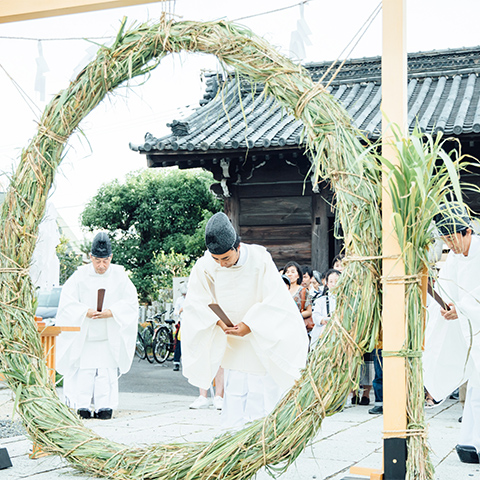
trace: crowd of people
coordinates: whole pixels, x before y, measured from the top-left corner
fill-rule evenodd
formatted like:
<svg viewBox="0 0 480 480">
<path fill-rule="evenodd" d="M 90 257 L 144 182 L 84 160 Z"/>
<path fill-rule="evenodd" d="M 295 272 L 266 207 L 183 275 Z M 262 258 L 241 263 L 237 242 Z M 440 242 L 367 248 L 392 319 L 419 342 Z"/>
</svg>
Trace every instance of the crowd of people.
<svg viewBox="0 0 480 480">
<path fill-rule="evenodd" d="M 199 388 L 199 396 L 189 408 L 207 408 L 213 405 L 221 411 L 224 429 L 236 429 L 271 412 L 282 397 L 293 385 L 306 363 L 308 351 L 320 343 L 337 305 L 336 285 L 344 268 L 342 255 L 336 256 L 330 269 L 322 273 L 291 260 L 279 272 L 267 250 L 262 246 L 243 243 L 226 215 L 218 212 L 207 223 L 205 237 L 206 251 L 193 268 L 187 286 L 183 285 L 176 311 L 181 320 L 181 333 L 177 330 L 177 347 L 174 360 L 174 370 L 182 372 L 189 382 Z M 66 332 L 60 336 L 57 349 L 57 370 L 64 375 L 65 402 L 83 418 L 110 419 L 118 403 L 118 375 L 129 370 L 133 356 L 137 327 L 138 304 L 136 290 L 122 266 L 112 264 L 112 248 L 107 234 L 101 232 L 94 239 L 90 256 L 91 263 L 79 268 L 63 287 L 57 318 L 58 325 L 79 326 L 79 332 Z M 427 399 L 434 404 L 468 381 L 461 437 L 457 450 L 461 462 L 479 463 L 480 437 L 477 421 L 480 416 L 480 349 L 478 345 L 480 290 L 476 265 L 480 260 L 480 241 L 473 232 L 467 213 L 461 205 L 445 206 L 435 221 L 442 240 L 451 249 L 434 289 L 447 300 L 440 306 L 430 301 L 425 343 L 424 365 Z M 350 399 L 352 405 L 369 405 L 372 386 L 376 405 L 368 411 L 373 414 L 383 414 L 382 347 L 380 343 L 371 354 L 365 355 L 358 390 L 352 391 Z M 212 400 L 208 399 L 208 392 L 214 381 L 215 389 Z"/>
<path fill-rule="evenodd" d="M 311 269 L 309 265 L 300 266 L 296 261 L 290 261 L 279 271 L 303 318 L 309 338 L 310 348 L 314 348 L 320 339 L 328 322 L 331 318 L 336 308 L 336 298 L 335 287 L 344 269 L 344 254 L 337 254 L 332 263 L 332 267 L 323 273 Z M 350 400 L 352 405 L 370 405 L 370 394 L 374 380 L 373 375 L 373 354 L 368 353 L 364 356 L 359 387 L 359 391 L 352 391 Z M 368 411 L 373 414 L 383 414 L 383 391 L 380 370 L 375 383 L 379 385 L 375 392 L 376 406 Z"/>
</svg>

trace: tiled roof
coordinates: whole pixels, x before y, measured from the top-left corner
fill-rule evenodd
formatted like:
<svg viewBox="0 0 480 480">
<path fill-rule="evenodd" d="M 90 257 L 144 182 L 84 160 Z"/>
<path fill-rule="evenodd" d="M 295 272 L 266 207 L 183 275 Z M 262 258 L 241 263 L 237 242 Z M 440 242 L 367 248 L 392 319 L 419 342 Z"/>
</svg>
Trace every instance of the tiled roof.
<svg viewBox="0 0 480 480">
<path fill-rule="evenodd" d="M 223 83 L 222 78 L 212 74 L 207 83 L 207 90 L 199 108 L 187 118 L 170 123 L 172 134 L 159 138 L 147 133 L 144 144 L 139 146 L 131 145 L 131 149 L 146 153 L 201 152 L 292 146 L 301 144 L 302 123 L 286 113 L 272 97 L 266 99 L 261 95 L 262 87 L 256 87 L 256 91 L 252 93 L 252 86 L 247 82 L 239 84 L 235 78 Z M 423 131 L 434 133 L 441 130 L 449 135 L 480 134 L 480 47 L 461 49 L 417 53 L 408 55 L 408 122 L 411 130 L 417 122 Z M 348 60 L 327 88 L 333 96 L 343 104 L 353 120 L 354 124 L 370 138 L 377 139 L 381 131 L 381 57 Z M 325 63 L 305 65 L 315 82 L 321 78 L 331 64 Z M 328 76 L 321 81 L 327 85 Z"/>
</svg>

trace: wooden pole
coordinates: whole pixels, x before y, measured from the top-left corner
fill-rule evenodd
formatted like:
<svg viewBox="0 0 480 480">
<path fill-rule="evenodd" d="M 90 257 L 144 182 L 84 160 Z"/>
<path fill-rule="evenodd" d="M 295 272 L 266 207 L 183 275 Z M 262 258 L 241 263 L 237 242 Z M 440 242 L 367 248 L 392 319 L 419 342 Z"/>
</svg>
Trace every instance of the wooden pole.
<svg viewBox="0 0 480 480">
<path fill-rule="evenodd" d="M 0 0 L 0 23 L 4 23 L 27 20 L 56 16 L 94 11 L 129 6 L 151 3 L 159 3 L 167 0 Z"/>
<path fill-rule="evenodd" d="M 382 154 L 393 164 L 399 163 L 393 148 L 390 144 L 393 136 L 388 124 L 394 124 L 400 128 L 402 135 L 408 134 L 407 117 L 407 64 L 406 41 L 406 0 L 383 0 L 382 102 L 382 137 L 383 141 Z M 392 202 L 386 187 L 386 175 L 384 174 L 383 182 L 382 215 L 383 229 L 383 311 L 383 348 L 385 352 L 396 352 L 402 350 L 405 340 L 405 286 L 402 280 L 405 274 L 403 262 L 400 258 L 400 249 L 396 235 L 393 230 L 392 219 Z M 384 358 L 383 391 L 384 435 L 384 480 L 404 480 L 406 471 L 406 373 L 405 358 L 400 356 L 388 356 Z"/>
</svg>

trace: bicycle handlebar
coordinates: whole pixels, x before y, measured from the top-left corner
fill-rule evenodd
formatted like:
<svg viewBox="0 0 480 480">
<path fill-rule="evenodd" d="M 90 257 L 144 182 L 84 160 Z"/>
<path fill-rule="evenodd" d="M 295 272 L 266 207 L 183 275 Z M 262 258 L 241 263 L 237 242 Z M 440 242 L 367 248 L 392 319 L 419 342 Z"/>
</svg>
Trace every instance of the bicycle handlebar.
<svg viewBox="0 0 480 480">
<path fill-rule="evenodd" d="M 164 311 L 151 316 L 146 318 L 146 321 L 159 320 L 161 320 L 164 314 L 168 312 L 165 309 Z"/>
<path fill-rule="evenodd" d="M 161 312 L 146 318 L 145 321 L 146 322 L 152 323 L 155 321 L 160 321 L 163 323 L 167 323 L 165 319 L 163 319 L 163 317 L 167 312 L 167 310 L 165 310 Z M 173 311 L 173 306 L 172 308 L 170 313 L 174 312 Z"/>
</svg>

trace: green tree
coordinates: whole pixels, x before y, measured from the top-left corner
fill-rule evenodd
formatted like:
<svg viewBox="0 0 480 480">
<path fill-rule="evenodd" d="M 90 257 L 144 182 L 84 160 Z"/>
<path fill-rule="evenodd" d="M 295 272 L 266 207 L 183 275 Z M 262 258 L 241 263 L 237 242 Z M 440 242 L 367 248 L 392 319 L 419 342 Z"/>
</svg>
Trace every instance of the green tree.
<svg viewBox="0 0 480 480">
<path fill-rule="evenodd" d="M 159 293 L 160 298 L 164 301 L 169 302 L 173 302 L 173 277 L 188 277 L 193 266 L 193 265 L 189 256 L 176 253 L 171 249 L 170 253 L 161 252 L 155 256 L 153 261 L 155 266 L 156 272 L 153 277 L 153 279 Z"/>
<path fill-rule="evenodd" d="M 155 255 L 153 261 L 156 268 L 156 272 L 154 276 L 154 280 L 159 289 L 172 289 L 173 277 L 188 277 L 193 266 L 190 261 L 190 257 L 189 256 L 177 253 L 172 250 L 168 254 L 163 251 Z"/>
<path fill-rule="evenodd" d="M 79 250 L 84 254 L 86 258 L 89 258 L 89 256 L 91 252 L 91 250 L 93 239 L 88 239 L 84 237 L 82 242 L 80 243 Z"/>
<path fill-rule="evenodd" d="M 187 256 L 187 266 L 202 254 L 205 248 L 203 239 L 204 225 L 210 216 L 221 209 L 221 205 L 209 188 L 214 179 L 210 173 L 202 170 L 150 169 L 128 175 L 123 184 L 116 180 L 102 186 L 95 196 L 86 207 L 81 217 L 82 224 L 90 230 L 103 229 L 111 234 L 114 262 L 122 265 L 131 272 L 131 278 L 136 286 L 142 301 L 154 300 L 158 292 L 158 284 L 154 277 L 158 274 L 154 258 L 164 252 L 173 252 Z"/>
<path fill-rule="evenodd" d="M 60 273 L 59 277 L 60 285 L 63 285 L 65 282 L 75 271 L 82 263 L 82 255 L 74 252 L 71 246 L 67 237 L 61 235 L 60 242 L 56 248 L 56 253 L 60 263 Z"/>
</svg>

